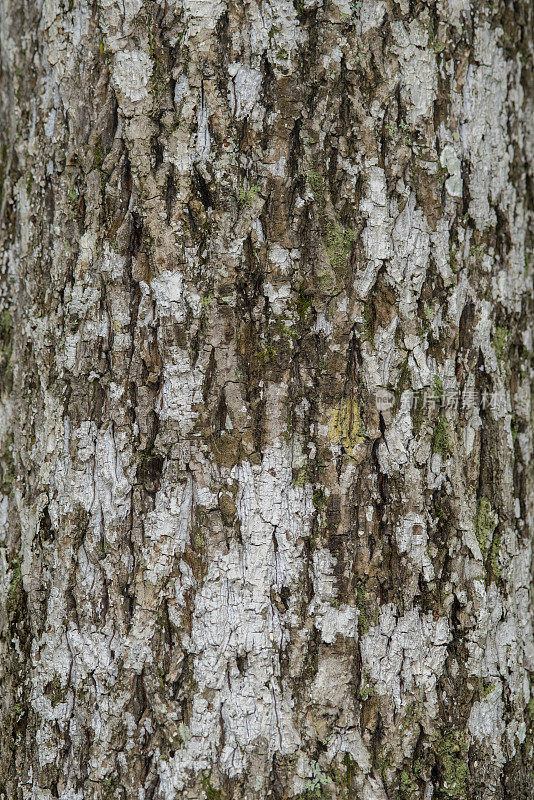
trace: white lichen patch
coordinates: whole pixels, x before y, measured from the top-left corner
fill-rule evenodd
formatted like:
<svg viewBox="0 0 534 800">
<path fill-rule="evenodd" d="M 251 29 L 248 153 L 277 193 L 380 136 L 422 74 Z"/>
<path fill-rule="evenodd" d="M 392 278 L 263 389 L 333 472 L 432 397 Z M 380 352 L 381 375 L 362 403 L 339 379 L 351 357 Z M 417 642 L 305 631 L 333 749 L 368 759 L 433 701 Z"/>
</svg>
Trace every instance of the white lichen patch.
<svg viewBox="0 0 534 800">
<path fill-rule="evenodd" d="M 343 708 L 346 703 L 350 702 L 350 688 L 351 684 L 350 663 L 348 658 L 340 656 L 340 654 L 333 653 L 326 655 L 320 659 L 316 675 L 313 681 L 311 689 L 311 700 L 326 710 Z"/>
<path fill-rule="evenodd" d="M 452 145 L 446 145 L 443 149 L 440 158 L 441 166 L 448 170 L 449 176 L 445 182 L 445 186 L 448 193 L 454 197 L 462 197 L 463 191 L 463 182 L 461 176 L 461 162 Z"/>
<path fill-rule="evenodd" d="M 271 0 L 268 5 L 264 7 L 264 36 L 266 32 L 269 45 L 269 53 L 272 58 L 276 68 L 283 70 L 290 68 L 291 59 L 295 57 L 299 46 L 303 40 L 303 36 L 294 4 L 289 0 Z"/>
<path fill-rule="evenodd" d="M 434 569 L 428 551 L 428 537 L 425 519 L 423 515 L 412 512 L 406 516 L 396 530 L 396 536 L 397 544 L 401 553 L 405 553 L 410 559 L 423 573 L 425 580 L 431 580 L 434 576 Z"/>
<path fill-rule="evenodd" d="M 94 517 L 94 523 L 98 530 L 103 525 L 108 536 L 112 536 L 112 522 L 125 517 L 130 510 L 131 473 L 129 465 L 122 460 L 128 457 L 121 450 L 110 426 L 99 432 L 94 422 L 88 421 L 81 424 L 79 428 L 71 432 L 67 429 L 66 434 L 64 464 L 56 471 L 55 480 L 58 487 L 62 492 L 69 488 L 65 496 L 67 509 L 73 509 L 77 502 Z M 76 450 L 77 468 L 73 469 L 72 461 L 68 453 L 69 438 Z"/>
<path fill-rule="evenodd" d="M 184 552 L 190 533 L 190 529 L 193 498 L 193 489 L 191 477 L 182 485 L 174 485 L 164 477 L 162 489 L 158 491 L 154 510 L 147 516 L 145 531 L 146 538 L 143 553 L 144 562 L 146 566 L 143 572 L 143 580 L 148 581 L 155 586 L 170 573 L 176 556 Z"/>
<path fill-rule="evenodd" d="M 408 462 L 414 447 L 413 424 L 411 412 L 412 396 L 411 392 L 405 391 L 401 396 L 399 409 L 384 434 L 384 441 L 380 443 L 378 453 L 381 470 L 387 474 L 392 474 L 396 471 L 401 470 Z"/>
<path fill-rule="evenodd" d="M 463 18 L 468 19 L 470 18 L 472 4 L 472 0 L 439 0 L 440 13 L 446 18 L 450 20 L 451 24 L 461 29 Z"/>
<path fill-rule="evenodd" d="M 435 620 L 432 614 L 422 614 L 415 608 L 398 617 L 393 603 L 381 607 L 378 625 L 374 626 L 361 639 L 360 645 L 363 668 L 370 677 L 377 692 L 390 698 L 398 710 L 405 708 L 413 694 L 424 697 L 426 711 L 432 716 L 437 713 L 437 680 L 442 672 L 447 653 L 447 645 L 450 640 L 449 624 L 446 618 Z"/>
<path fill-rule="evenodd" d="M 204 376 L 204 368 L 197 366 L 193 370 L 188 351 L 175 347 L 173 354 L 172 362 L 165 365 L 163 371 L 163 382 L 160 402 L 157 412 L 161 420 L 173 420 L 179 423 L 180 430 L 185 434 L 191 432 L 197 420 L 202 401 L 202 387 Z"/>
<path fill-rule="evenodd" d="M 165 270 L 157 277 L 152 280 L 150 285 L 154 295 L 158 315 L 165 316 L 171 316 L 178 322 L 184 322 L 187 310 L 184 300 L 183 293 L 183 276 L 181 272 L 173 272 Z"/>
<path fill-rule="evenodd" d="M 363 236 L 363 242 L 367 258 L 373 260 L 381 260 L 389 258 L 392 254 L 390 232 L 391 234 L 391 222 L 388 211 L 388 201 L 385 174 L 381 167 L 374 165 L 368 165 L 368 189 L 366 197 L 361 201 L 360 209 L 367 221 Z"/>
<path fill-rule="evenodd" d="M 436 59 L 433 52 L 428 46 L 428 31 L 418 20 L 414 20 L 407 26 L 401 22 L 394 22 L 391 27 L 397 43 L 396 50 L 399 56 L 399 65 L 402 76 L 401 91 L 403 98 L 407 101 L 408 117 L 408 122 L 415 125 L 425 119 L 431 113 L 433 104 L 437 94 L 437 72 Z"/>
<path fill-rule="evenodd" d="M 361 27 L 361 32 L 365 34 L 381 25 L 386 11 L 386 3 L 382 0 L 364 0 L 356 7 L 358 11 L 358 20 Z M 353 11 L 355 5 L 353 2 L 350 6 L 350 10 Z"/>
<path fill-rule="evenodd" d="M 476 620 L 476 626 L 469 634 L 467 645 L 469 656 L 467 667 L 470 674 L 483 679 L 497 688 L 484 699 L 474 706 L 469 724 L 473 734 L 492 743 L 498 762 L 502 757 L 502 734 L 505 728 L 510 747 L 514 750 L 516 737 L 521 738 L 522 711 L 530 699 L 529 684 L 525 681 L 524 664 L 530 671 L 534 664 L 534 651 L 532 623 L 529 601 L 531 558 L 530 549 L 516 546 L 515 551 L 507 571 L 510 583 L 514 588 L 512 598 L 506 602 L 494 581 L 486 588 L 482 581 L 476 581 L 476 594 L 473 598 L 472 607 Z M 516 710 L 512 716 L 504 717 L 500 686 L 506 684 Z M 493 725 L 493 737 L 488 736 L 489 725 Z M 495 731 L 501 733 L 499 737 L 494 736 Z"/>
<path fill-rule="evenodd" d="M 148 89 L 149 80 L 152 74 L 153 65 L 149 55 L 141 49 L 120 51 L 115 54 L 112 74 L 112 78 L 117 90 L 118 96 L 125 113 L 130 114 L 140 113 L 144 111 L 149 100 Z"/>
<path fill-rule="evenodd" d="M 246 749 L 263 738 L 270 752 L 291 753 L 297 748 L 298 738 L 294 726 L 291 698 L 280 685 L 278 653 L 289 641 L 287 623 L 271 600 L 271 590 L 287 587 L 293 592 L 300 577 L 302 538 L 307 532 L 313 509 L 309 490 L 291 485 L 290 450 L 280 445 L 266 449 L 261 467 L 254 467 L 246 462 L 234 468 L 233 473 L 239 484 L 238 507 L 242 545 L 232 542 L 228 550 L 214 556 L 202 586 L 196 596 L 190 647 L 195 656 L 194 674 L 198 689 L 194 699 L 188 741 L 180 748 L 171 762 L 159 764 L 165 798 L 184 786 L 187 773 L 209 767 L 217 748 L 221 747 L 220 762 L 225 772 L 234 776 L 246 768 Z M 281 473 L 287 477 L 285 481 L 277 480 Z M 291 620 L 291 602 L 288 611 Z"/>
<path fill-rule="evenodd" d="M 402 211 L 396 217 L 392 230 L 392 256 L 387 267 L 388 272 L 397 285 L 402 286 L 399 308 L 401 316 L 408 320 L 412 320 L 416 312 L 416 305 L 428 270 L 430 251 L 430 240 L 428 224 L 421 208 L 417 207 L 415 195 L 410 193 Z"/>
<path fill-rule="evenodd" d="M 191 38 L 199 37 L 199 39 L 203 39 L 213 32 L 219 19 L 224 12 L 226 4 L 223 0 L 181 0 L 175 3 L 181 11 L 182 7 L 185 12 L 188 25 L 187 27 L 188 33 Z"/>
<path fill-rule="evenodd" d="M 500 683 L 496 686 L 492 684 L 485 699 L 474 702 L 469 716 L 468 725 L 469 732 L 479 741 L 490 746 L 493 750 L 496 762 L 502 764 L 506 761 L 502 747 L 502 739 L 506 726 L 504 719 L 504 705 L 500 689 Z"/>
<path fill-rule="evenodd" d="M 251 69 L 239 63 L 229 64 L 228 71 L 230 77 L 228 87 L 228 95 L 229 101 L 233 108 L 234 115 L 239 119 L 251 115 L 259 99 L 263 77 L 260 69 Z"/>
<path fill-rule="evenodd" d="M 348 753 L 358 765 L 362 772 L 367 773 L 371 772 L 371 761 L 370 754 L 363 742 L 360 733 L 354 728 L 345 731 L 336 732 L 330 736 L 328 743 L 328 749 L 327 754 L 330 763 L 333 760 L 334 756 L 341 753 Z"/>
<path fill-rule="evenodd" d="M 357 630 L 359 611 L 355 606 L 349 605 L 341 605 L 340 607 L 324 606 L 324 605 L 316 609 L 316 626 L 321 632 L 322 640 L 328 644 L 332 644 L 338 636 L 346 638 L 350 638 L 357 639 Z"/>
<path fill-rule="evenodd" d="M 495 212 L 490 206 L 491 201 L 495 202 L 507 196 L 511 201 L 514 190 L 508 179 L 512 155 L 507 136 L 507 105 L 509 66 L 497 42 L 496 34 L 487 27 L 478 27 L 476 33 L 478 64 L 469 65 L 462 95 L 462 103 L 459 130 L 462 147 L 472 166 L 470 173 L 469 188 L 471 198 L 470 211 L 480 230 L 495 222 Z"/>
<path fill-rule="evenodd" d="M 313 571 L 312 576 L 314 588 L 314 597 L 308 609 L 310 617 L 313 617 L 315 626 L 321 631 L 322 640 L 328 644 L 332 644 L 338 636 L 357 639 L 357 630 L 359 611 L 354 605 L 340 604 L 336 596 L 334 571 L 335 561 L 329 550 L 318 548 L 313 555 Z"/>
</svg>

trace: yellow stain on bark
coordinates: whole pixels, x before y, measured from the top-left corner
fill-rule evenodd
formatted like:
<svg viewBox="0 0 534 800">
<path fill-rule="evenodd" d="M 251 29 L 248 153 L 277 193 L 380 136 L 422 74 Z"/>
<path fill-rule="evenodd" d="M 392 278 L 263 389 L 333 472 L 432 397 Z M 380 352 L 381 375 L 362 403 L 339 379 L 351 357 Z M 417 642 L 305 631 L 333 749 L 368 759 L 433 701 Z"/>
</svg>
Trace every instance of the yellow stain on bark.
<svg viewBox="0 0 534 800">
<path fill-rule="evenodd" d="M 353 456 L 357 447 L 364 439 L 362 421 L 359 407 L 357 401 L 344 398 L 340 401 L 339 405 L 330 412 L 330 416 L 328 430 L 330 441 L 334 444 L 341 446 L 348 455 Z"/>
</svg>

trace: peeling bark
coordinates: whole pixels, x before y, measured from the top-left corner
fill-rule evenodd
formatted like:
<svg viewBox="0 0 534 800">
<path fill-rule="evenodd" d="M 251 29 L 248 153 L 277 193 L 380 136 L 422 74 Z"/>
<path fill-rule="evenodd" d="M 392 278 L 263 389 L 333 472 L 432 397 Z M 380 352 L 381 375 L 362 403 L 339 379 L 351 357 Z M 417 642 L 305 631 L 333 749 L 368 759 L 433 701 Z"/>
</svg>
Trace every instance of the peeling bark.
<svg viewBox="0 0 534 800">
<path fill-rule="evenodd" d="M 0 683 L 0 797 L 12 800 L 174 800 L 341 800 L 526 800 L 533 796 L 532 461 L 532 297 L 534 118 L 532 7 L 528 1 L 410 0 L 160 0 L 0 0 Z"/>
</svg>

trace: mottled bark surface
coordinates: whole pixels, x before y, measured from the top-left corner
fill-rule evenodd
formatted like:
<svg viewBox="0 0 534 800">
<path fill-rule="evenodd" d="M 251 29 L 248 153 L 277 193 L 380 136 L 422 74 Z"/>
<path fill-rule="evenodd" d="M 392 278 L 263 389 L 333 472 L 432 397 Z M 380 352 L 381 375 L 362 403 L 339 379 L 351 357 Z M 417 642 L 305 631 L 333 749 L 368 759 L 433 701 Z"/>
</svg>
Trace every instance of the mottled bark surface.
<svg viewBox="0 0 534 800">
<path fill-rule="evenodd" d="M 359 800 L 527 800 L 533 796 L 533 636 L 531 615 L 533 494 L 532 445 L 532 272 L 534 113 L 532 10 L 528 0 L 397 0 L 0 0 L 1 363 L 0 634 L 0 798 L 13 799 Z"/>
</svg>

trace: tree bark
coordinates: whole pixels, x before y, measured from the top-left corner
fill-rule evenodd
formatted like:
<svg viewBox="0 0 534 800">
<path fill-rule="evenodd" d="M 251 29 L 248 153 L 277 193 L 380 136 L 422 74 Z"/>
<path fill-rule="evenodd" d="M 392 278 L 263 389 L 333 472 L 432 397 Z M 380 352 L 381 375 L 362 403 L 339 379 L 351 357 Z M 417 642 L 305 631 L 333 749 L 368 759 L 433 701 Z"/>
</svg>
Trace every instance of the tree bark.
<svg viewBox="0 0 534 800">
<path fill-rule="evenodd" d="M 240 0 L 0 0 L 1 495 L 0 500 L 0 798 L 23 800 L 287 800 L 527 800 L 533 797 L 532 455 L 534 130 L 533 13 L 529 0 Z"/>
</svg>

